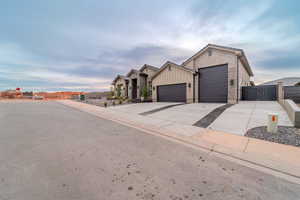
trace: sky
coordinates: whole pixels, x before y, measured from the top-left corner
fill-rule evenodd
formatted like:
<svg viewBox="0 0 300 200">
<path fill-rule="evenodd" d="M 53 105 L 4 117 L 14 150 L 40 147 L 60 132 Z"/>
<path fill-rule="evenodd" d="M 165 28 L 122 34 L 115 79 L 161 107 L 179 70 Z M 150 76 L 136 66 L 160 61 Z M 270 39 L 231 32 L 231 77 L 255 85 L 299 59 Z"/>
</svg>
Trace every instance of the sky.
<svg viewBox="0 0 300 200">
<path fill-rule="evenodd" d="M 109 90 L 112 80 L 119 74 L 126 74 L 132 68 L 138 69 L 145 63 L 159 67 L 169 60 L 180 64 L 209 43 L 239 48 L 244 50 L 255 75 L 254 80 L 258 83 L 284 77 L 300 77 L 300 1 L 296 0 L 204 0 L 188 0 L 184 1 L 160 0 L 113 0 L 109 1 L 89 0 L 5 0 L 1 2 L 0 13 L 0 90 L 11 89 L 19 87 L 27 91 L 102 91 Z"/>
</svg>

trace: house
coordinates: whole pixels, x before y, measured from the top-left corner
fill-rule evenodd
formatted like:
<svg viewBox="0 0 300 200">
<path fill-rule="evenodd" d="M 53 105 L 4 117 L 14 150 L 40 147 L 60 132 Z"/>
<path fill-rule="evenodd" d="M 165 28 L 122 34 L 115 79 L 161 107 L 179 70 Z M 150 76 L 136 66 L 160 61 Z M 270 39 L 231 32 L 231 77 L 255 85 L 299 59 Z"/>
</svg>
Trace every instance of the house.
<svg viewBox="0 0 300 200">
<path fill-rule="evenodd" d="M 289 77 L 285 78 L 279 79 L 272 81 L 266 82 L 260 85 L 277 85 L 280 81 L 283 85 L 284 86 L 300 86 L 300 77 Z"/>
<path fill-rule="evenodd" d="M 127 99 L 128 95 L 128 92 L 129 78 L 126 78 L 128 77 L 122 75 L 118 75 L 113 81 L 112 84 L 114 87 L 115 96 L 119 96 L 126 97 Z"/>
<path fill-rule="evenodd" d="M 140 99 L 143 88 L 147 88 L 151 95 L 152 89 L 151 91 L 152 83 L 152 78 L 159 70 L 159 68 L 146 64 L 139 69 L 140 70 L 134 69 L 130 70 L 129 73 L 125 76 L 118 75 L 112 83 L 115 89 L 115 92 L 117 92 L 118 88 L 121 87 L 121 96 L 127 97 L 130 99 Z"/>
<path fill-rule="evenodd" d="M 197 102 L 236 103 L 241 97 L 241 90 L 242 86 L 250 86 L 251 82 L 250 77 L 252 77 L 253 73 L 243 50 L 234 48 L 210 44 L 209 44 L 180 65 L 170 62 L 166 62 L 156 74 L 152 77 L 152 100 L 160 102 L 184 102 L 188 103 Z"/>
</svg>

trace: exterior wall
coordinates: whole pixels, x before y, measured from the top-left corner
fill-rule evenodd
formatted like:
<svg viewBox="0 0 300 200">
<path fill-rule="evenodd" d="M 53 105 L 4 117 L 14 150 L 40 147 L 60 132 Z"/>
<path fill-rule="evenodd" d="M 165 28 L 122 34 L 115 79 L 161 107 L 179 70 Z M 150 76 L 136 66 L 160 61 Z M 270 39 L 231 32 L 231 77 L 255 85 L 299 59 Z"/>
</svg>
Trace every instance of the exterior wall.
<svg viewBox="0 0 300 200">
<path fill-rule="evenodd" d="M 192 103 L 193 101 L 193 73 L 189 72 L 184 70 L 178 69 L 178 67 L 171 66 L 171 70 L 170 72 L 168 67 L 163 70 L 153 81 L 152 79 L 152 99 L 153 101 L 157 101 L 157 86 L 162 85 L 167 85 L 174 84 L 185 83 L 187 84 L 187 88 L 186 90 L 187 94 L 186 95 L 187 99 L 187 103 Z M 189 89 L 188 85 L 190 82 L 191 86 Z M 154 90 L 153 91 L 153 86 L 156 89 Z"/>
<path fill-rule="evenodd" d="M 239 70 L 238 68 L 239 74 L 239 99 L 241 99 L 242 95 L 242 87 L 245 86 L 250 86 L 250 77 L 244 66 L 240 60 L 239 58 L 238 62 Z"/>
<path fill-rule="evenodd" d="M 117 97 L 117 89 L 119 84 L 121 87 L 121 95 L 122 97 L 126 97 L 126 89 L 127 89 L 126 87 L 126 83 L 125 79 L 121 78 L 119 78 L 116 82 L 114 86 L 115 97 L 116 95 Z"/>
<path fill-rule="evenodd" d="M 146 67 L 142 72 L 147 74 L 148 76 L 146 82 L 147 80 L 147 87 L 149 88 L 150 98 L 152 95 L 152 87 L 153 89 L 152 84 L 152 78 L 158 71 L 159 70 L 154 70 L 150 68 L 148 68 Z"/>
<path fill-rule="evenodd" d="M 188 63 L 185 64 L 185 67 L 187 67 L 191 69 L 205 68 L 206 67 L 219 65 L 224 64 L 228 64 L 228 103 L 237 103 L 237 57 L 234 53 L 230 53 L 225 51 L 215 49 L 211 49 L 212 53 L 210 57 L 207 50 L 205 52 Z M 195 85 L 196 84 L 197 85 L 195 89 L 195 99 L 197 102 L 198 98 L 198 77 L 196 77 Z M 234 80 L 234 84 L 230 85 L 230 80 Z"/>
</svg>

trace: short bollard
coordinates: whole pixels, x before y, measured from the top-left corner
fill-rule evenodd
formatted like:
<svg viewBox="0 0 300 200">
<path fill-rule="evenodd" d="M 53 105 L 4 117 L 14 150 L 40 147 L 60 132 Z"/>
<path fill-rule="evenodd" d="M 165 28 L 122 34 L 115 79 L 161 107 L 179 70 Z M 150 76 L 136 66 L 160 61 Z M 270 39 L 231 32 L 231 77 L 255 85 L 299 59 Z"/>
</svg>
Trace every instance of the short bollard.
<svg viewBox="0 0 300 200">
<path fill-rule="evenodd" d="M 269 113 L 268 116 L 268 124 L 267 131 L 270 133 L 277 133 L 278 129 L 278 114 L 274 113 Z"/>
</svg>

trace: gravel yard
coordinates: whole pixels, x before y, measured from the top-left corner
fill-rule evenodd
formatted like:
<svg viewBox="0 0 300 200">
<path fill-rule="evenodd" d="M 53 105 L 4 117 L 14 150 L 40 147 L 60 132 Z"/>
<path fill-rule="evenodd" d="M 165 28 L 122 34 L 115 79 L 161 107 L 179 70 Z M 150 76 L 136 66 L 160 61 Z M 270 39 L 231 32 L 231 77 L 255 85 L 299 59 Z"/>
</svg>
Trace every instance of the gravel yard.
<svg viewBox="0 0 300 200">
<path fill-rule="evenodd" d="M 300 147 L 300 129 L 295 128 L 293 127 L 279 126 L 278 129 L 278 133 L 273 134 L 267 132 L 267 127 L 265 126 L 261 126 L 263 127 L 258 127 L 251 129 L 247 132 L 245 136 L 249 137 L 254 138 L 260 139 L 272 142 Z"/>
</svg>

